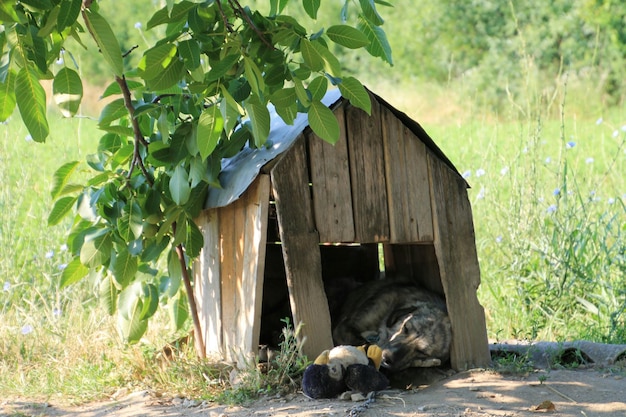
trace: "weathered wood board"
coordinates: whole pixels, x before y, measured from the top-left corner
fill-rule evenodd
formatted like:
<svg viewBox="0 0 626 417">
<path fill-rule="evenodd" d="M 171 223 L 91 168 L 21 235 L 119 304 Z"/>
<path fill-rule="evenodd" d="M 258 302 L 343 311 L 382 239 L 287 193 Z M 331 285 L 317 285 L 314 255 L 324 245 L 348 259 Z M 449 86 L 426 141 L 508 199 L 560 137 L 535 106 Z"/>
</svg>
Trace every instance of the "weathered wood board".
<svg viewBox="0 0 626 417">
<path fill-rule="evenodd" d="M 319 236 L 314 227 L 311 196 L 309 189 L 309 176 L 307 166 L 306 144 L 303 137 L 286 153 L 273 169 L 271 173 L 272 190 L 275 197 L 277 214 L 287 277 L 291 308 L 295 324 L 303 323 L 301 337 L 307 337 L 302 351 L 312 360 L 323 351 L 333 347 L 330 314 L 322 278 Z"/>
<path fill-rule="evenodd" d="M 439 260 L 440 274 L 453 331 L 453 340 L 451 350 L 451 365 L 456 371 L 478 366 L 487 366 L 491 360 L 489 352 L 484 311 L 477 298 L 477 290 L 480 284 L 480 273 L 475 244 L 475 237 L 470 205 L 467 195 L 465 181 L 437 158 L 434 154 L 429 152 L 429 170 L 433 186 L 434 242 L 436 255 Z"/>
<path fill-rule="evenodd" d="M 196 221 L 202 233 L 204 240 L 204 246 L 200 255 L 195 261 L 193 266 L 194 280 L 194 291 L 202 332 L 202 338 L 204 342 L 207 357 L 224 358 L 222 335 L 220 265 L 221 257 L 220 253 L 219 214 L 219 209 L 210 209 L 202 212 Z"/>
<path fill-rule="evenodd" d="M 227 360 L 236 362 L 240 366 L 245 366 L 251 355 L 257 355 L 261 320 L 262 297 L 270 182 L 268 175 L 259 175 L 242 197 L 228 206 L 208 211 L 205 228 L 205 251 L 200 260 L 200 273 L 205 270 L 209 279 L 200 278 L 198 282 L 198 291 L 203 297 L 198 297 L 201 304 L 200 312 L 203 316 L 201 321 L 206 323 L 205 338 L 207 354 L 214 354 L 217 350 Z M 215 277 L 220 276 L 219 287 Z"/>
<path fill-rule="evenodd" d="M 349 165 L 344 107 L 340 106 L 334 112 L 340 127 L 340 136 L 338 142 L 332 145 L 324 141 L 311 131 L 307 138 L 309 150 L 309 162 L 310 166 L 314 209 L 315 223 L 321 242 L 355 242 L 354 220 L 353 215 Z"/>
<path fill-rule="evenodd" d="M 380 105 L 372 96 L 372 104 L 371 117 L 362 110 L 350 105 L 345 106 L 348 136 L 348 147 L 352 190 L 352 200 L 354 211 L 355 235 L 355 241 L 363 243 L 384 242 L 389 241 L 389 221 L 387 203 L 387 193 L 385 179 L 385 170 L 381 137 Z"/>
<path fill-rule="evenodd" d="M 413 279 L 423 287 L 431 291 L 444 295 L 444 291 L 442 286 L 438 262 L 433 244 L 384 244 L 384 255 L 386 270 L 390 271 L 390 275 L 396 274 L 398 276 L 409 277 Z"/>
<path fill-rule="evenodd" d="M 389 213 L 390 243 L 409 243 L 423 241 L 432 241 L 432 218 L 429 180 L 425 145 L 387 108 L 381 106 L 382 128 L 382 133 Z"/>
</svg>

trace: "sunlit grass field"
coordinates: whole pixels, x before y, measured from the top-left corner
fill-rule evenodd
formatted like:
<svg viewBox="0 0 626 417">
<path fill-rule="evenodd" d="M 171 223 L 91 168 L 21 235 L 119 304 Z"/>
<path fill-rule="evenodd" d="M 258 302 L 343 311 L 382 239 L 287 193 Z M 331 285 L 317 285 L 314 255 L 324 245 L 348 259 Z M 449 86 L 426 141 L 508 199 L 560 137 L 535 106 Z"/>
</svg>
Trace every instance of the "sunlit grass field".
<svg viewBox="0 0 626 417">
<path fill-rule="evenodd" d="M 512 103 L 504 114 L 466 105 L 452 89 L 424 86 L 402 95 L 391 89 L 374 90 L 421 123 L 472 186 L 469 193 L 473 209 L 482 280 L 478 295 L 486 311 L 489 337 L 494 340 L 519 339 L 556 341 L 579 339 L 626 344 L 626 110 L 622 107 L 586 109 L 579 101 L 558 95 L 552 103 Z M 63 244 L 68 223 L 51 229 L 45 224 L 51 204 L 50 191 L 53 172 L 64 162 L 83 159 L 96 148 L 99 135 L 94 121 L 86 118 L 67 121 L 51 115 L 51 136 L 46 144 L 32 143 L 16 114 L 9 123 L 0 125 L 0 349 L 0 392 L 13 395 L 53 397 L 59 395 L 78 402 L 112 394 L 121 387 L 148 386 L 196 394 L 201 393 L 210 372 L 180 361 L 176 368 L 164 368 L 160 349 L 172 334 L 165 328 L 153 329 L 139 346 L 124 348 L 117 338 L 114 321 L 100 310 L 87 280 L 67 289 L 59 289 L 58 278 L 69 257 Z M 181 355 L 193 356 L 191 349 Z"/>
</svg>

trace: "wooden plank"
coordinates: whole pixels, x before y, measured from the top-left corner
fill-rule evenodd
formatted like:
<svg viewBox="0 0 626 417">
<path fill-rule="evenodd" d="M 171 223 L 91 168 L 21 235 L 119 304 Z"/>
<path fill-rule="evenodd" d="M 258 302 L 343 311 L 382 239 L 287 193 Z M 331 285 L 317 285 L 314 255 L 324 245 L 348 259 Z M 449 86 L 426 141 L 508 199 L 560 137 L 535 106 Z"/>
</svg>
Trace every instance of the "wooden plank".
<svg viewBox="0 0 626 417">
<path fill-rule="evenodd" d="M 418 242 L 419 238 L 417 222 L 413 212 L 412 196 L 420 191 L 411 187 L 409 177 L 413 167 L 406 164 L 411 160 L 406 152 L 404 125 L 386 108 L 382 106 L 381 111 L 385 169 L 386 183 L 388 199 L 390 235 L 390 243 Z"/>
<path fill-rule="evenodd" d="M 354 222 L 352 208 L 352 201 L 350 189 L 350 177 L 345 123 L 344 106 L 339 106 L 334 112 L 340 127 L 340 136 L 338 142 L 334 145 L 329 144 L 311 132 L 307 138 L 309 149 L 309 158 L 311 173 L 315 222 L 316 228 L 319 234 L 321 242 L 351 242 L 355 241 Z"/>
<path fill-rule="evenodd" d="M 260 330 L 267 222 L 269 199 L 269 176 L 260 174 L 242 197 L 228 206 L 219 209 L 221 253 L 221 295 L 222 327 L 224 353 L 227 360 L 236 362 L 240 366 L 245 366 L 258 351 L 258 341 Z"/>
<path fill-rule="evenodd" d="M 267 224 L 269 201 L 270 175 L 259 175 L 246 193 L 245 197 L 241 203 L 245 208 L 243 263 L 243 271 L 239 293 L 239 299 L 243 314 L 239 317 L 238 324 L 241 337 L 241 343 L 245 351 L 258 354 L 262 304 L 266 248 Z"/>
<path fill-rule="evenodd" d="M 384 253 L 385 255 L 385 266 L 390 275 L 394 274 L 401 276 L 411 277 L 422 286 L 431 291 L 444 295 L 439 268 L 434 246 L 431 244 L 386 244 Z"/>
<path fill-rule="evenodd" d="M 292 313 L 296 326 L 299 322 L 304 324 L 300 337 L 306 337 L 306 342 L 303 347 L 303 351 L 312 360 L 323 351 L 333 346 L 329 308 L 323 285 L 319 244 L 319 237 L 314 227 L 311 196 L 308 188 L 309 180 L 305 142 L 302 136 L 274 168 L 271 174 L 272 189 L 276 200 L 276 207 L 286 271 Z"/>
<path fill-rule="evenodd" d="M 387 194 L 385 182 L 385 172 L 381 131 L 380 105 L 374 97 L 370 96 L 372 103 L 371 117 L 360 109 L 350 105 L 346 105 L 346 114 L 352 193 L 355 229 L 355 241 L 363 243 L 384 242 L 388 241 L 390 236 L 387 202 Z"/>
<path fill-rule="evenodd" d="M 404 127 L 406 151 L 406 155 L 410 157 L 407 166 L 413 168 L 408 171 L 409 185 L 411 191 L 411 205 L 418 227 L 419 242 L 433 242 L 433 226 L 432 201 L 426 146 L 423 142 L 408 129 Z"/>
<path fill-rule="evenodd" d="M 441 161 L 430 151 L 428 157 L 432 187 L 434 223 L 434 240 L 435 250 L 439 263 L 441 278 L 453 332 L 453 339 L 451 349 L 451 366 L 456 370 L 487 366 L 491 360 L 489 352 L 484 311 L 477 298 L 477 290 L 480 283 L 480 272 L 476 250 L 471 208 L 467 194 L 465 181 Z"/>
<path fill-rule="evenodd" d="M 194 291 L 206 354 L 208 358 L 222 358 L 224 353 L 222 346 L 221 295 L 220 274 L 220 245 L 218 209 L 204 210 L 195 221 L 202 233 L 204 240 L 204 246 L 199 257 L 194 262 L 193 268 L 194 280 Z"/>
<path fill-rule="evenodd" d="M 408 243 L 422 241 L 432 241 L 432 221 L 431 204 L 426 155 L 426 147 L 388 108 L 381 107 L 385 170 L 389 211 L 390 243 Z"/>
</svg>

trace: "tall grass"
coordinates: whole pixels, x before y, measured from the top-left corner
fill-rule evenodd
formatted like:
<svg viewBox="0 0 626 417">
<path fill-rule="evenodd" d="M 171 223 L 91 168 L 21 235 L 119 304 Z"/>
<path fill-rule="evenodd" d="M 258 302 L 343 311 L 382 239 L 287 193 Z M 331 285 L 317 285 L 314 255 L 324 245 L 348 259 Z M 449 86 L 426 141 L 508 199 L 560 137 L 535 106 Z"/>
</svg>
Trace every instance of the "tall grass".
<svg viewBox="0 0 626 417">
<path fill-rule="evenodd" d="M 626 298 L 626 117 L 622 108 L 611 108 L 602 113 L 588 114 L 574 97 L 569 98 L 564 78 L 558 78 L 547 99 L 531 87 L 524 103 L 512 102 L 509 115 L 495 115 L 470 109 L 473 117 L 460 125 L 434 125 L 426 127 L 471 184 L 470 197 L 472 202 L 482 280 L 479 296 L 486 309 L 489 335 L 494 339 L 564 340 L 579 339 L 615 343 L 626 343 L 625 318 Z M 575 101 L 570 111 L 569 101 Z"/>
</svg>

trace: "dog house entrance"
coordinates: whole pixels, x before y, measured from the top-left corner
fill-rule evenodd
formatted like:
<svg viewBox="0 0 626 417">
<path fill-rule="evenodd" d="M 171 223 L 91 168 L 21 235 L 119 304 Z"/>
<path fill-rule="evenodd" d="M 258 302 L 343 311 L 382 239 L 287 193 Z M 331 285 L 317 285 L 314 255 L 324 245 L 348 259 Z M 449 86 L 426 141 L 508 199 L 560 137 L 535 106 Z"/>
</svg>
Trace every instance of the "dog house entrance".
<svg viewBox="0 0 626 417">
<path fill-rule="evenodd" d="M 426 244 L 404 245 L 372 244 L 320 244 L 320 250 L 322 277 L 332 323 L 336 322 L 346 296 L 361 284 L 384 277 L 386 279 L 397 276 L 410 277 L 427 289 L 443 295 L 443 291 L 433 245 Z M 267 244 L 263 290 L 261 326 L 259 344 L 277 348 L 282 340 L 282 330 L 286 325 L 286 319 L 294 326 L 290 304 L 282 246 L 278 240 Z"/>
</svg>

